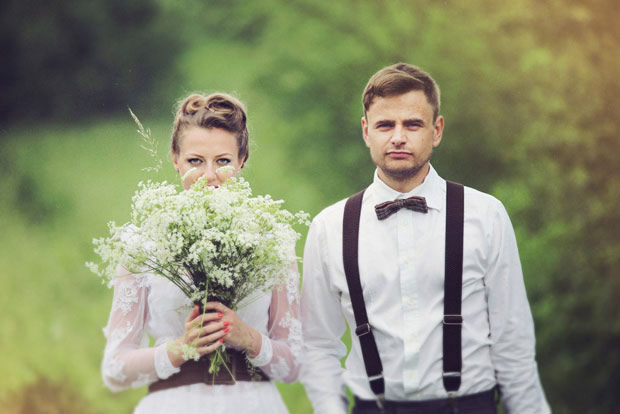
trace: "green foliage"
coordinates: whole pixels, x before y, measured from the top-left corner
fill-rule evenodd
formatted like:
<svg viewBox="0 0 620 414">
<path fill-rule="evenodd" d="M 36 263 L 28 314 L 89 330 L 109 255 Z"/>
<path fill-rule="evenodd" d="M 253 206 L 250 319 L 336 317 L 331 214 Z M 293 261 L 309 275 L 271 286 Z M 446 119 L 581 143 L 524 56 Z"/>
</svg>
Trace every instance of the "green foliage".
<svg viewBox="0 0 620 414">
<path fill-rule="evenodd" d="M 3 58 L 0 80 L 0 86 L 3 92 L 0 98 L 0 122 L 6 123 L 18 120 L 63 119 L 75 119 L 122 111 L 129 105 L 135 109 L 149 107 L 168 99 L 165 88 L 153 89 L 172 74 L 174 59 L 179 52 L 181 40 L 170 15 L 164 15 L 154 0 L 142 0 L 127 2 L 121 0 L 86 2 L 64 0 L 47 2 L 7 0 L 3 2 L 0 20 L 0 42 Z"/>
</svg>

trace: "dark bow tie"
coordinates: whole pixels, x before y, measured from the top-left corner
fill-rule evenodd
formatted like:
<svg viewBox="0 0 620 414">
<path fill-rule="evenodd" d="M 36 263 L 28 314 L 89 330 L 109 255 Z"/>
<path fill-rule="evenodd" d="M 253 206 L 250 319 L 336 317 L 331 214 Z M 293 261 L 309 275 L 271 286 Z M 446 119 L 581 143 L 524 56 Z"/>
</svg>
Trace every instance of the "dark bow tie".
<svg viewBox="0 0 620 414">
<path fill-rule="evenodd" d="M 376 215 L 379 220 L 384 220 L 401 209 L 404 208 L 418 212 L 427 213 L 428 209 L 426 201 L 424 197 L 413 196 L 409 198 L 396 200 L 394 201 L 381 203 L 375 206 Z"/>
</svg>

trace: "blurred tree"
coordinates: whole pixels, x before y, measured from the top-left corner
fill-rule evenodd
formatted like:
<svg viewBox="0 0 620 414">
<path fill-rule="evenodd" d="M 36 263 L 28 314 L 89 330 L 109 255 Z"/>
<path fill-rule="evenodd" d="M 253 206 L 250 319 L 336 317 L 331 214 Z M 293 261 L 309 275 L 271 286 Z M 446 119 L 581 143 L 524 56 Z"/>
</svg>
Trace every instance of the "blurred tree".
<svg viewBox="0 0 620 414">
<path fill-rule="evenodd" d="M 48 2 L 6 0 L 0 7 L 0 50 L 4 61 L 0 68 L 0 122 L 6 123 L 19 120 L 74 119 L 126 110 L 127 106 L 152 108 L 155 100 L 162 100 L 164 80 L 174 70 L 174 59 L 179 52 L 180 39 L 173 16 L 164 15 L 155 0 L 140 0 L 129 2 L 119 0 L 86 2 L 71 0 L 55 0 Z M 170 100 L 166 96 L 166 108 Z"/>
<path fill-rule="evenodd" d="M 589 2 L 572 0 L 563 2 L 532 3 L 526 29 L 535 35 L 540 51 L 527 62 L 538 71 L 538 87 L 529 89 L 528 96 L 533 104 L 529 120 L 514 151 L 519 178 L 502 184 L 506 195 L 519 194 L 515 217 L 522 225 L 521 245 L 525 247 L 524 254 L 530 261 L 529 267 L 534 287 L 531 297 L 539 306 L 535 309 L 539 327 L 539 356 L 544 381 L 550 385 L 550 394 L 559 412 L 615 412 L 620 401 L 616 386 L 620 381 L 620 323 L 614 316 L 619 312 L 620 282 L 616 276 L 620 263 L 620 245 L 617 240 L 620 229 L 620 165 L 615 158 L 620 149 L 620 112 L 615 102 L 620 91 L 620 55 L 614 52 L 620 45 L 620 30 L 617 24 L 620 13 L 614 0 L 603 0 Z"/>
</svg>

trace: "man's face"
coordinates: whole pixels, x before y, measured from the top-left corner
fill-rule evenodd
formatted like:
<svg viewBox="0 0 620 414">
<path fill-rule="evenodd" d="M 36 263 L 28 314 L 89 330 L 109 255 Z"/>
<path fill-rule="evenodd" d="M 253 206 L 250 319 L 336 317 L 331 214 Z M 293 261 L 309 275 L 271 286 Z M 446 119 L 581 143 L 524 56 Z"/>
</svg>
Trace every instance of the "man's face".
<svg viewBox="0 0 620 414">
<path fill-rule="evenodd" d="M 424 180 L 428 170 L 428 165 L 433 149 L 438 146 L 441 140 L 444 122 L 443 117 L 440 116 L 433 122 L 433 108 L 429 103 L 423 91 L 415 90 L 401 95 L 375 98 L 367 111 L 366 118 L 362 118 L 363 135 L 365 143 L 369 147 L 373 162 L 377 165 L 379 177 L 389 185 L 406 183 L 418 185 Z"/>
</svg>

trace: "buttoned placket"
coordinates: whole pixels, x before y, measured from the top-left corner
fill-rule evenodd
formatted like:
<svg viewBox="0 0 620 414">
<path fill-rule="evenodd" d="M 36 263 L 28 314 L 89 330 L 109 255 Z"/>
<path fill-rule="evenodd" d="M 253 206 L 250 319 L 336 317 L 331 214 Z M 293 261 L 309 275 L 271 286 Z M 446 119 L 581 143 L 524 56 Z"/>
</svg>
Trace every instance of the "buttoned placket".
<svg viewBox="0 0 620 414">
<path fill-rule="evenodd" d="M 397 213 L 398 257 L 401 292 L 401 303 L 403 311 L 403 332 L 405 368 L 403 372 L 403 384 L 405 389 L 415 389 L 420 381 L 420 373 L 417 369 L 420 355 L 420 343 L 419 338 L 421 315 L 419 297 L 419 276 L 415 271 L 415 265 L 420 259 L 415 244 L 414 229 L 414 222 L 418 221 L 415 216 L 422 213 L 402 209 Z M 400 195 L 399 199 L 405 195 Z"/>
</svg>

